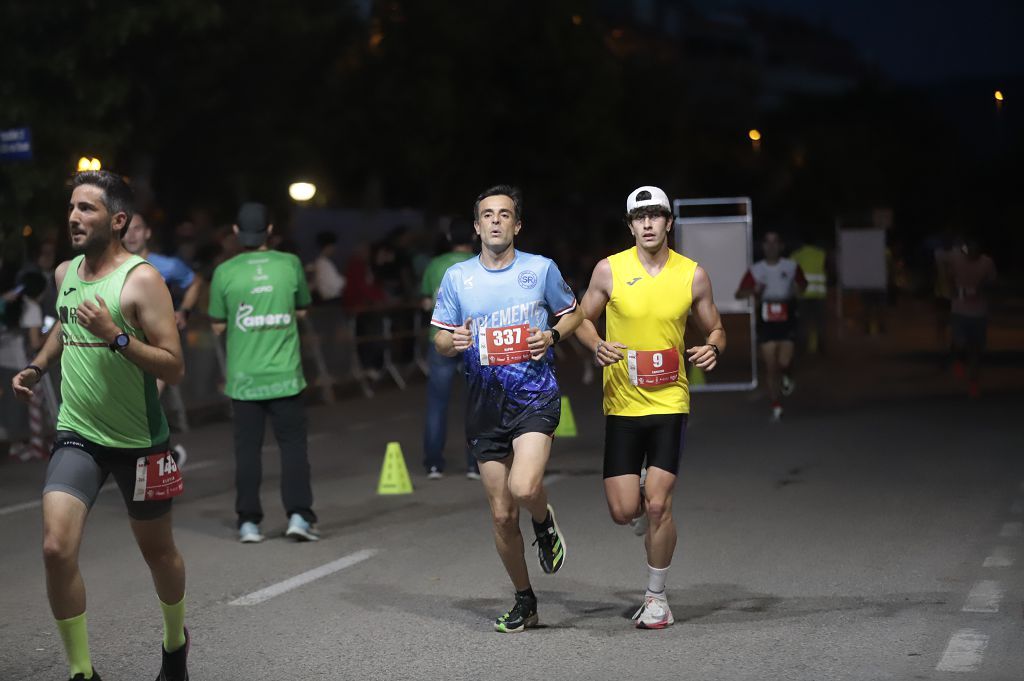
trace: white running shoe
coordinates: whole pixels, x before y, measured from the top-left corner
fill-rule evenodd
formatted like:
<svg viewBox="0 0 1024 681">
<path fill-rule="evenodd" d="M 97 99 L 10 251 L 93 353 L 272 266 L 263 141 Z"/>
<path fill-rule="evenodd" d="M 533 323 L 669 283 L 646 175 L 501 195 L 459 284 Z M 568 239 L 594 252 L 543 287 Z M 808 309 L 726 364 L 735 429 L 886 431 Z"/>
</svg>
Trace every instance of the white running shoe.
<svg viewBox="0 0 1024 681">
<path fill-rule="evenodd" d="M 630 521 L 629 525 L 632 529 L 633 533 L 638 536 L 645 536 L 649 527 L 649 519 L 646 510 L 642 515 Z"/>
<path fill-rule="evenodd" d="M 791 395 L 795 389 L 795 381 L 787 374 L 783 374 L 781 378 L 781 391 L 782 395 L 787 396 Z"/>
<path fill-rule="evenodd" d="M 429 470 L 426 477 L 430 480 L 438 480 L 444 477 L 443 473 L 435 466 L 432 466 Z"/>
<path fill-rule="evenodd" d="M 466 478 L 472 480 L 480 480 L 481 478 L 480 473 L 475 470 L 468 470 L 466 474 Z"/>
<path fill-rule="evenodd" d="M 288 528 L 285 533 L 286 537 L 294 538 L 299 541 L 318 541 L 320 538 L 320 533 L 315 524 L 311 523 L 306 520 L 298 513 L 294 513 L 290 516 Z"/>
<path fill-rule="evenodd" d="M 632 617 L 636 622 L 636 629 L 663 629 L 674 624 L 674 619 L 666 599 L 646 594 L 644 603 Z"/>
<path fill-rule="evenodd" d="M 776 423 L 780 422 L 783 414 L 783 409 L 781 405 L 776 405 L 772 407 L 771 422 Z"/>
<path fill-rule="evenodd" d="M 172 457 L 174 458 L 176 466 L 180 469 L 183 468 L 187 460 L 187 451 L 181 444 L 177 444 L 172 449 L 173 452 Z"/>
<path fill-rule="evenodd" d="M 242 524 L 239 529 L 239 540 L 243 543 L 258 543 L 263 541 L 264 537 L 260 531 L 259 525 L 255 523 L 247 521 Z"/>
</svg>

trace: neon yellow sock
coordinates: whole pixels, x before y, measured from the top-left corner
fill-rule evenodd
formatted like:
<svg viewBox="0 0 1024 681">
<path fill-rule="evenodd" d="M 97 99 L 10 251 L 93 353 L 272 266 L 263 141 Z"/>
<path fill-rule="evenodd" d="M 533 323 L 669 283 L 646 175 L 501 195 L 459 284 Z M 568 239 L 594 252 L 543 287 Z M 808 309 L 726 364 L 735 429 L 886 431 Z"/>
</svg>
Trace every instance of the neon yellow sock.
<svg viewBox="0 0 1024 681">
<path fill-rule="evenodd" d="M 88 679 L 92 678 L 93 672 L 89 650 L 86 613 L 84 612 L 78 616 L 62 620 L 55 620 L 65 649 L 69 665 L 70 677 L 80 673 Z"/>
<path fill-rule="evenodd" d="M 173 652 L 181 648 L 186 642 L 184 630 L 185 602 L 184 596 L 177 604 L 170 605 L 160 602 L 164 623 L 163 648 L 168 652 Z"/>
</svg>

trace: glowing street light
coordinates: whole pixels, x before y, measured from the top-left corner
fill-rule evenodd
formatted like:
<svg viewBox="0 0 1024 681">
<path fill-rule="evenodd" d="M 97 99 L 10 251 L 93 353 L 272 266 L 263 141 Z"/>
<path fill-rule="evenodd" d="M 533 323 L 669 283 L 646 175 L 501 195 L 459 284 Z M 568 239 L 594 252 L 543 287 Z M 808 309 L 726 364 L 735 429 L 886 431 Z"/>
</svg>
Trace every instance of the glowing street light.
<svg viewBox="0 0 1024 681">
<path fill-rule="evenodd" d="M 295 182 L 290 185 L 288 189 L 290 197 L 297 202 L 306 202 L 310 200 L 315 196 L 317 189 L 314 184 L 306 182 Z"/>
<path fill-rule="evenodd" d="M 1000 103 L 1004 101 L 1004 96 L 1001 90 L 996 90 L 994 93 L 994 98 L 997 102 L 1001 102 Z"/>
<path fill-rule="evenodd" d="M 762 136 L 759 130 L 755 129 L 750 129 L 748 132 L 748 136 L 750 140 L 754 142 L 758 142 L 761 140 Z"/>
<path fill-rule="evenodd" d="M 100 160 L 96 158 L 90 158 L 82 156 L 78 161 L 77 168 L 78 172 L 101 170 L 102 166 Z"/>
</svg>

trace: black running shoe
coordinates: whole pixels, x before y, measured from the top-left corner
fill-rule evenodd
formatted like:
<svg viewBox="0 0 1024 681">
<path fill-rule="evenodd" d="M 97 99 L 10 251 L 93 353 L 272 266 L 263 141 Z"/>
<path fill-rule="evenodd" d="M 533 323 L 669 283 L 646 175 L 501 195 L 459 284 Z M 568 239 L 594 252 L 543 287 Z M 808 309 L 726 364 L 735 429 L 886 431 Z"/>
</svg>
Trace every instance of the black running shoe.
<svg viewBox="0 0 1024 681">
<path fill-rule="evenodd" d="M 504 633 L 518 633 L 523 631 L 527 628 L 534 627 L 538 625 L 537 604 L 536 599 L 517 595 L 515 605 L 505 614 L 497 618 L 494 625 L 496 631 Z"/>
<path fill-rule="evenodd" d="M 534 523 L 536 539 L 532 544 L 537 545 L 539 563 L 543 571 L 548 574 L 552 574 L 558 571 L 563 565 L 566 554 L 566 545 L 562 534 L 557 524 L 552 507 L 547 505 L 548 515 L 546 522 L 540 524 Z"/>
<path fill-rule="evenodd" d="M 186 627 L 184 631 L 186 640 L 184 646 L 169 654 L 161 645 L 162 657 L 161 669 L 156 681 L 188 681 L 189 677 L 187 669 L 187 657 L 190 646 L 190 637 L 188 629 Z"/>
<path fill-rule="evenodd" d="M 86 676 L 82 673 L 78 673 L 68 681 L 86 681 Z M 93 668 L 92 675 L 87 681 L 102 681 L 98 673 Z"/>
</svg>

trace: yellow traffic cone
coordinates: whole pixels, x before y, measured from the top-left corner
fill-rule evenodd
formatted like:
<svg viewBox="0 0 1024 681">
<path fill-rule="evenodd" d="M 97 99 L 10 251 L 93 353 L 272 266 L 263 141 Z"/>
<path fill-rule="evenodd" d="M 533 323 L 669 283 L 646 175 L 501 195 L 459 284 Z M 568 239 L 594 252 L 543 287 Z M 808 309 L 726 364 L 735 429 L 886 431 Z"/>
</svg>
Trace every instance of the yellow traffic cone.
<svg viewBox="0 0 1024 681">
<path fill-rule="evenodd" d="M 413 492 L 412 483 L 404 459 L 399 442 L 388 442 L 385 457 L 380 476 L 377 493 L 381 495 L 390 495 L 409 494 Z"/>
<path fill-rule="evenodd" d="M 559 423 L 554 433 L 555 437 L 573 437 L 577 436 L 577 429 L 568 396 L 561 396 L 561 414 Z"/>
<path fill-rule="evenodd" d="M 688 374 L 688 384 L 691 386 L 698 386 L 707 384 L 704 371 L 699 367 L 695 365 L 691 365 Z"/>
</svg>

